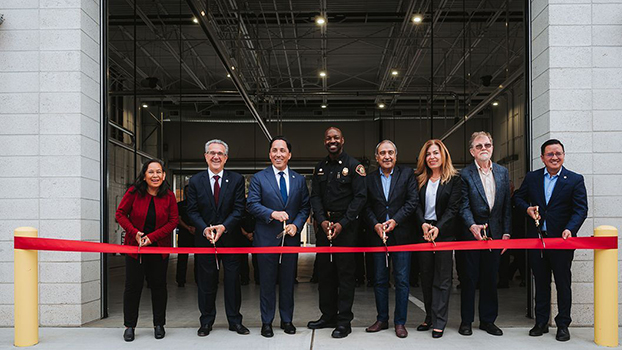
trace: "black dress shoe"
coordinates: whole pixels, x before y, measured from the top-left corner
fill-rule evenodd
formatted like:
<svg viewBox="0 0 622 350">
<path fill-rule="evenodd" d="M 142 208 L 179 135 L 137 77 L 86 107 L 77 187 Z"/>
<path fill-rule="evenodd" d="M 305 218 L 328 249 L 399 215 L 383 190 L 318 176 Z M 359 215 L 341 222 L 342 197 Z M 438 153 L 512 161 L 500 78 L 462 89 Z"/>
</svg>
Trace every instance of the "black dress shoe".
<svg viewBox="0 0 622 350">
<path fill-rule="evenodd" d="M 558 326 L 557 332 L 556 335 L 556 340 L 561 341 L 566 341 L 570 340 L 570 334 L 568 328 L 569 327 Z"/>
<path fill-rule="evenodd" d="M 292 322 L 281 322 L 280 326 L 281 330 L 282 328 L 286 334 L 295 334 L 296 332 L 296 328 L 293 324 Z"/>
<path fill-rule="evenodd" d="M 442 331 L 438 332 L 440 331 L 433 330 L 432 333 L 432 337 L 435 338 L 440 338 L 442 337 L 444 332 Z"/>
<path fill-rule="evenodd" d="M 135 329 L 131 327 L 127 327 L 124 332 L 123 337 L 126 342 L 130 342 L 134 340 L 135 338 Z"/>
<path fill-rule="evenodd" d="M 154 327 L 154 333 L 155 339 L 163 339 L 165 336 L 165 330 L 163 325 L 158 325 Z"/>
<path fill-rule="evenodd" d="M 319 320 L 315 321 L 309 321 L 307 327 L 310 329 L 316 329 L 333 328 L 337 326 L 335 322 L 333 322 L 327 321 L 321 318 Z"/>
<path fill-rule="evenodd" d="M 212 326 L 203 326 L 198 329 L 197 334 L 200 337 L 204 337 L 209 335 L 212 329 Z"/>
<path fill-rule="evenodd" d="M 272 325 L 270 324 L 264 323 L 266 324 L 262 324 L 261 333 L 262 336 L 265 337 L 269 338 L 274 336 Z"/>
<path fill-rule="evenodd" d="M 230 331 L 234 331 L 241 335 L 248 335 L 250 332 L 247 328 L 240 323 L 241 324 L 233 324 L 229 325 L 229 329 Z"/>
<path fill-rule="evenodd" d="M 334 338 L 344 338 L 348 336 L 351 332 L 351 327 L 349 326 L 337 326 L 333 331 L 331 335 Z"/>
<path fill-rule="evenodd" d="M 431 322 L 424 322 L 418 326 L 416 330 L 419 331 L 428 331 L 431 327 Z"/>
<path fill-rule="evenodd" d="M 481 322 L 479 328 L 482 330 L 484 330 L 489 334 L 496 336 L 502 336 L 503 334 L 502 330 L 499 328 L 493 323 Z"/>
<path fill-rule="evenodd" d="M 460 324 L 458 332 L 460 334 L 464 336 L 468 336 L 472 335 L 472 330 L 471 323 L 464 323 L 464 322 Z"/>
<path fill-rule="evenodd" d="M 548 325 L 544 324 L 536 324 L 529 332 L 529 336 L 541 336 L 544 334 L 549 332 L 549 328 Z"/>
</svg>

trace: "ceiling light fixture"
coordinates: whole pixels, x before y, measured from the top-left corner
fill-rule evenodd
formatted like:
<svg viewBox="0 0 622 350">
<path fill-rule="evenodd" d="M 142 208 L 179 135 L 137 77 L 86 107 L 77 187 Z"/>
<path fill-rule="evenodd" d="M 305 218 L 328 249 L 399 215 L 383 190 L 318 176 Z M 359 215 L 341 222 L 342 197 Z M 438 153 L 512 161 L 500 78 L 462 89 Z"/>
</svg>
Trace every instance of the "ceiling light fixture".
<svg viewBox="0 0 622 350">
<path fill-rule="evenodd" d="M 205 16 L 206 12 L 205 14 L 205 11 L 202 11 L 200 12 L 202 16 Z"/>
<path fill-rule="evenodd" d="M 227 78 L 230 78 L 232 76 L 229 74 L 227 74 Z"/>
<path fill-rule="evenodd" d="M 497 101 L 495 101 L 491 104 L 494 106 L 498 106 L 499 104 L 499 102 Z"/>
<path fill-rule="evenodd" d="M 398 71 L 396 70 L 392 70 L 391 75 L 396 76 L 398 75 Z"/>
<path fill-rule="evenodd" d="M 383 103 L 379 103 L 378 106 L 378 108 L 382 109 L 385 108 L 385 104 Z"/>
<path fill-rule="evenodd" d="M 192 21 L 196 24 L 200 23 L 198 22 L 200 21 L 196 18 L 193 18 Z"/>
<path fill-rule="evenodd" d="M 235 70 L 235 67 L 233 66 L 231 66 L 231 70 Z"/>
<path fill-rule="evenodd" d="M 326 23 L 326 19 L 324 17 L 320 16 L 318 16 L 317 18 L 316 16 L 315 22 L 317 25 L 321 25 L 320 26 L 325 24 Z"/>
<path fill-rule="evenodd" d="M 421 15 L 417 14 L 412 17 L 412 21 L 417 24 L 422 23 L 423 17 Z"/>
<path fill-rule="evenodd" d="M 323 109 L 327 108 L 327 105 L 326 104 L 322 104 L 321 107 Z"/>
<path fill-rule="evenodd" d="M 319 75 L 321 76 L 319 77 L 326 77 L 326 75 L 327 75 L 325 71 L 320 71 Z"/>
<path fill-rule="evenodd" d="M 148 108 L 149 107 L 148 104 L 144 103 L 142 105 L 143 108 Z"/>
</svg>

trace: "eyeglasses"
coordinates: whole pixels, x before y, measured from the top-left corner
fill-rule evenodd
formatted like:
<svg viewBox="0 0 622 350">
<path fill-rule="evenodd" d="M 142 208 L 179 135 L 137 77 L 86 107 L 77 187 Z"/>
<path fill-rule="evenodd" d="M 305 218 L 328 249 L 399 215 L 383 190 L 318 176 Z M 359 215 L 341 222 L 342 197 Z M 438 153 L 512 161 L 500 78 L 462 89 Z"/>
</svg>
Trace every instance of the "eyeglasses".
<svg viewBox="0 0 622 350">
<path fill-rule="evenodd" d="M 483 148 L 488 149 L 489 149 L 493 146 L 492 145 L 491 143 L 487 143 L 483 144 L 478 144 L 473 146 L 475 149 L 479 151 L 483 149 Z"/>
<path fill-rule="evenodd" d="M 548 158 L 553 158 L 554 156 L 558 158 L 561 158 L 566 153 L 560 152 L 549 152 L 551 153 L 547 153 L 543 155 Z"/>
<path fill-rule="evenodd" d="M 392 156 L 396 154 L 397 153 L 393 150 L 391 150 L 385 151 L 383 150 L 378 153 L 378 155 L 383 156 L 387 155 Z"/>
<path fill-rule="evenodd" d="M 210 157 L 219 156 L 219 157 L 223 157 L 225 154 L 223 152 L 219 152 L 211 151 L 207 153 Z"/>
</svg>

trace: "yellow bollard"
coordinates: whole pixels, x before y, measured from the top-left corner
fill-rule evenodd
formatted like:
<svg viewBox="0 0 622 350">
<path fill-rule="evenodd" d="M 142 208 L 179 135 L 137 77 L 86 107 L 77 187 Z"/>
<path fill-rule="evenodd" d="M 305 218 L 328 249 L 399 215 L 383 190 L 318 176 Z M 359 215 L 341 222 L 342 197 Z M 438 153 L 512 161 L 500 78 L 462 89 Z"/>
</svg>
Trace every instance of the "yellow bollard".
<svg viewBox="0 0 622 350">
<path fill-rule="evenodd" d="M 39 342 L 38 331 L 39 322 L 38 317 L 38 252 L 34 250 L 30 250 L 14 249 L 14 322 L 15 338 L 14 345 L 18 347 L 23 347 L 35 345 Z M 30 227 L 20 227 L 15 229 L 14 236 L 29 237 L 37 237 L 37 229 Z"/>
<path fill-rule="evenodd" d="M 618 347 L 618 249 L 598 249 L 594 251 L 594 339 L 596 344 L 601 346 Z M 598 226 L 594 231 L 594 237 L 614 236 L 618 238 L 618 231 L 614 226 Z"/>
</svg>

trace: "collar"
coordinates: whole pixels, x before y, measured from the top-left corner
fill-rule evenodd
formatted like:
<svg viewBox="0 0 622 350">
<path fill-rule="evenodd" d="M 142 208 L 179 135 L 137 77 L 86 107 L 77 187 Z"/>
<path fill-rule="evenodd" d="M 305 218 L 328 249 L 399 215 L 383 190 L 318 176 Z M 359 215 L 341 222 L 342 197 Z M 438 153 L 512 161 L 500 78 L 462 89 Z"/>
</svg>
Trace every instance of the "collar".
<svg viewBox="0 0 622 350">
<path fill-rule="evenodd" d="M 336 160 L 334 162 L 327 154 L 326 159 L 326 163 L 337 162 L 341 161 L 340 165 L 341 164 L 343 164 L 343 160 L 346 155 L 346 153 L 345 151 L 341 151 L 343 152 L 338 156 Z"/>
<path fill-rule="evenodd" d="M 221 180 L 223 178 L 224 170 L 224 169 L 220 171 L 220 172 L 216 174 L 211 171 L 212 170 L 208 168 L 208 172 L 210 180 L 211 179 L 213 179 L 214 175 L 218 175 Z"/>
<path fill-rule="evenodd" d="M 386 178 L 385 174 L 383 172 L 381 167 L 378 168 L 378 169 L 381 177 Z M 393 175 L 395 168 L 396 167 L 392 168 L 391 172 L 389 177 L 391 177 Z"/>
<path fill-rule="evenodd" d="M 483 174 L 483 170 L 482 169 L 477 162 L 477 161 L 474 160 L 474 162 L 478 171 L 478 172 L 482 172 Z M 493 167 L 492 160 L 489 160 L 490 167 L 489 165 L 490 172 L 491 170 L 492 172 L 492 165 Z"/>
<path fill-rule="evenodd" d="M 562 165 L 557 173 L 552 176 L 548 172 L 546 167 L 544 167 L 544 174 L 545 178 L 553 179 L 553 178 L 557 177 L 561 174 L 563 167 Z"/>
<path fill-rule="evenodd" d="M 272 168 L 274 173 L 277 178 L 280 176 L 279 173 L 281 170 L 279 170 L 273 165 L 271 165 Z M 285 170 L 282 170 L 284 173 L 284 175 L 285 177 L 289 177 L 289 167 L 287 166 Z"/>
</svg>

